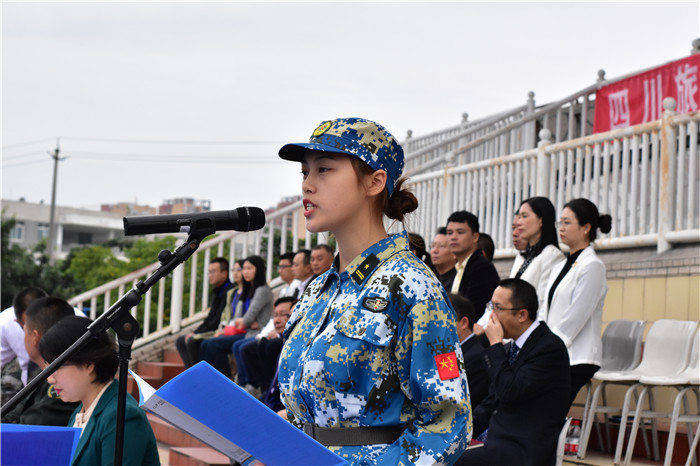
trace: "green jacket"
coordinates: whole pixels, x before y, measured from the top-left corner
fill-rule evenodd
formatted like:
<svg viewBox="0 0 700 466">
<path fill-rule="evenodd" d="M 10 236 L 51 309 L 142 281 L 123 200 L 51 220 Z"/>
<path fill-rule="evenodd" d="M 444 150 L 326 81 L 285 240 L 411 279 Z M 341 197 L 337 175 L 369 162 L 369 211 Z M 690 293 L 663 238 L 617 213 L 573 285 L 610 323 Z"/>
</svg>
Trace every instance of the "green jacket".
<svg viewBox="0 0 700 466">
<path fill-rule="evenodd" d="M 94 466 L 99 465 L 105 466 L 114 464 L 114 458 L 118 397 L 118 381 L 114 380 L 105 391 L 96 406 L 81 436 L 72 460 L 72 465 Z M 131 396 L 127 395 L 124 436 L 123 465 L 127 466 L 138 465 L 148 466 L 160 464 L 155 437 L 145 413 Z M 74 412 L 67 425 L 72 426 L 76 416 L 82 408 L 82 402 Z"/>
</svg>

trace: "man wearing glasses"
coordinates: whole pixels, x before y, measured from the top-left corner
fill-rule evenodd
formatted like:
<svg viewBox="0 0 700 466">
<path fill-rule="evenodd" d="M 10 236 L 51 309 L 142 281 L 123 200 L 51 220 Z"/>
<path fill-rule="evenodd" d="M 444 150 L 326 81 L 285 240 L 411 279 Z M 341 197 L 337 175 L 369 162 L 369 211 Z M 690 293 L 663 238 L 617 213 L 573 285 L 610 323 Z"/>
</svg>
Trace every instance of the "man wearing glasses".
<svg viewBox="0 0 700 466">
<path fill-rule="evenodd" d="M 283 254 L 279 257 L 278 268 L 279 276 L 286 285 L 280 290 L 279 297 L 293 296 L 300 283 L 299 281 L 295 279 L 294 274 L 292 269 L 292 265 L 295 254 L 291 252 Z"/>
<path fill-rule="evenodd" d="M 455 464 L 484 464 L 554 465 L 559 434 L 565 421 L 569 405 L 569 361 L 567 349 L 561 339 L 552 333 L 544 322 L 537 321 L 538 298 L 534 287 L 521 279 L 507 279 L 500 282 L 487 306 L 492 311 L 485 332 L 490 344 L 484 351 L 484 359 L 491 384 L 488 397 L 474 410 L 474 439 L 487 430 L 485 445 L 468 449 Z M 514 340 L 504 346 L 505 338 Z"/>
</svg>

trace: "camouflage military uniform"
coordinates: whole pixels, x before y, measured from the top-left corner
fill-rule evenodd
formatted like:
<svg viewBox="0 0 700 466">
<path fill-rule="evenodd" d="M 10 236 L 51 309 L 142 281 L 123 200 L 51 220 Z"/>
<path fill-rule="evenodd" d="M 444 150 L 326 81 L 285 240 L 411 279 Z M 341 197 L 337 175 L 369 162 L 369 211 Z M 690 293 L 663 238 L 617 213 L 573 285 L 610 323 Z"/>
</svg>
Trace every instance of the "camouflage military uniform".
<svg viewBox="0 0 700 466">
<path fill-rule="evenodd" d="M 283 402 L 293 423 L 300 427 L 305 423 L 313 423 L 321 427 L 408 426 L 393 444 L 329 447 L 353 464 L 451 464 L 461 455 L 471 436 L 471 419 L 466 378 L 452 310 L 442 287 L 425 265 L 408 250 L 405 232 L 378 242 L 352 261 L 341 275 L 337 273 L 337 264 L 307 287 L 285 330 L 286 341 L 280 360 L 279 381 Z"/>
</svg>

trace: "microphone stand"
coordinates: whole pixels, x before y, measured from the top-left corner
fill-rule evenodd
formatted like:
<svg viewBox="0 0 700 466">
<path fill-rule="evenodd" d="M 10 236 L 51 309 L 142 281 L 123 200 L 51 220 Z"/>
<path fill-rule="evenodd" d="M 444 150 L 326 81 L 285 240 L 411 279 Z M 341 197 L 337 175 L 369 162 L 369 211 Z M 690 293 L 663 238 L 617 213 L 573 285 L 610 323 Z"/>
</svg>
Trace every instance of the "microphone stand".
<svg viewBox="0 0 700 466">
<path fill-rule="evenodd" d="M 162 278 L 166 276 L 179 265 L 185 262 L 198 248 L 204 238 L 216 232 L 215 224 L 190 230 L 188 226 L 183 226 L 182 230 L 189 233 L 187 241 L 172 253 L 168 250 L 163 250 L 157 255 L 161 265 L 147 280 L 137 282 L 134 287 L 91 324 L 84 334 L 22 389 L 0 409 L 0 416 L 4 416 L 13 409 L 67 360 L 89 342 L 89 340 L 102 334 L 111 327 L 118 336 L 119 377 L 117 417 L 114 462 L 115 466 L 121 466 L 123 457 L 124 427 L 127 389 L 128 363 L 131 357 L 131 346 L 140 329 L 138 322 L 128 311 L 139 304 L 144 294 Z"/>
</svg>

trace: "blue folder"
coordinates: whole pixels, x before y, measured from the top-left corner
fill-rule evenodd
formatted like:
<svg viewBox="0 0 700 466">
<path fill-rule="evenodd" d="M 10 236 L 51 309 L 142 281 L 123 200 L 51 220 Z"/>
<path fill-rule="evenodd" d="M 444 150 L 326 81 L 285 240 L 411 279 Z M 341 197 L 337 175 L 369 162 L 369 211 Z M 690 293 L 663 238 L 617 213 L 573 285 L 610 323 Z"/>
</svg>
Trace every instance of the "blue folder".
<svg viewBox="0 0 700 466">
<path fill-rule="evenodd" d="M 12 424 L 0 424 L 0 463 L 4 466 L 36 465 L 47 466 L 69 466 L 80 437 L 81 429 L 70 427 L 44 426 Z"/>
<path fill-rule="evenodd" d="M 177 376 L 155 392 L 153 396 L 162 399 L 156 404 L 168 403 L 197 422 L 239 447 L 250 455 L 247 461 L 240 461 L 246 464 L 253 463 L 257 460 L 269 466 L 280 465 L 326 466 L 345 465 L 346 461 L 320 444 L 274 412 L 207 363 L 201 362 Z M 182 421 L 187 419 L 180 415 L 171 419 L 164 418 L 187 432 Z M 159 416 L 157 405 L 151 410 L 148 404 L 155 405 L 155 400 L 139 402 Z M 209 443 L 207 437 L 200 432 L 200 440 Z"/>
</svg>

